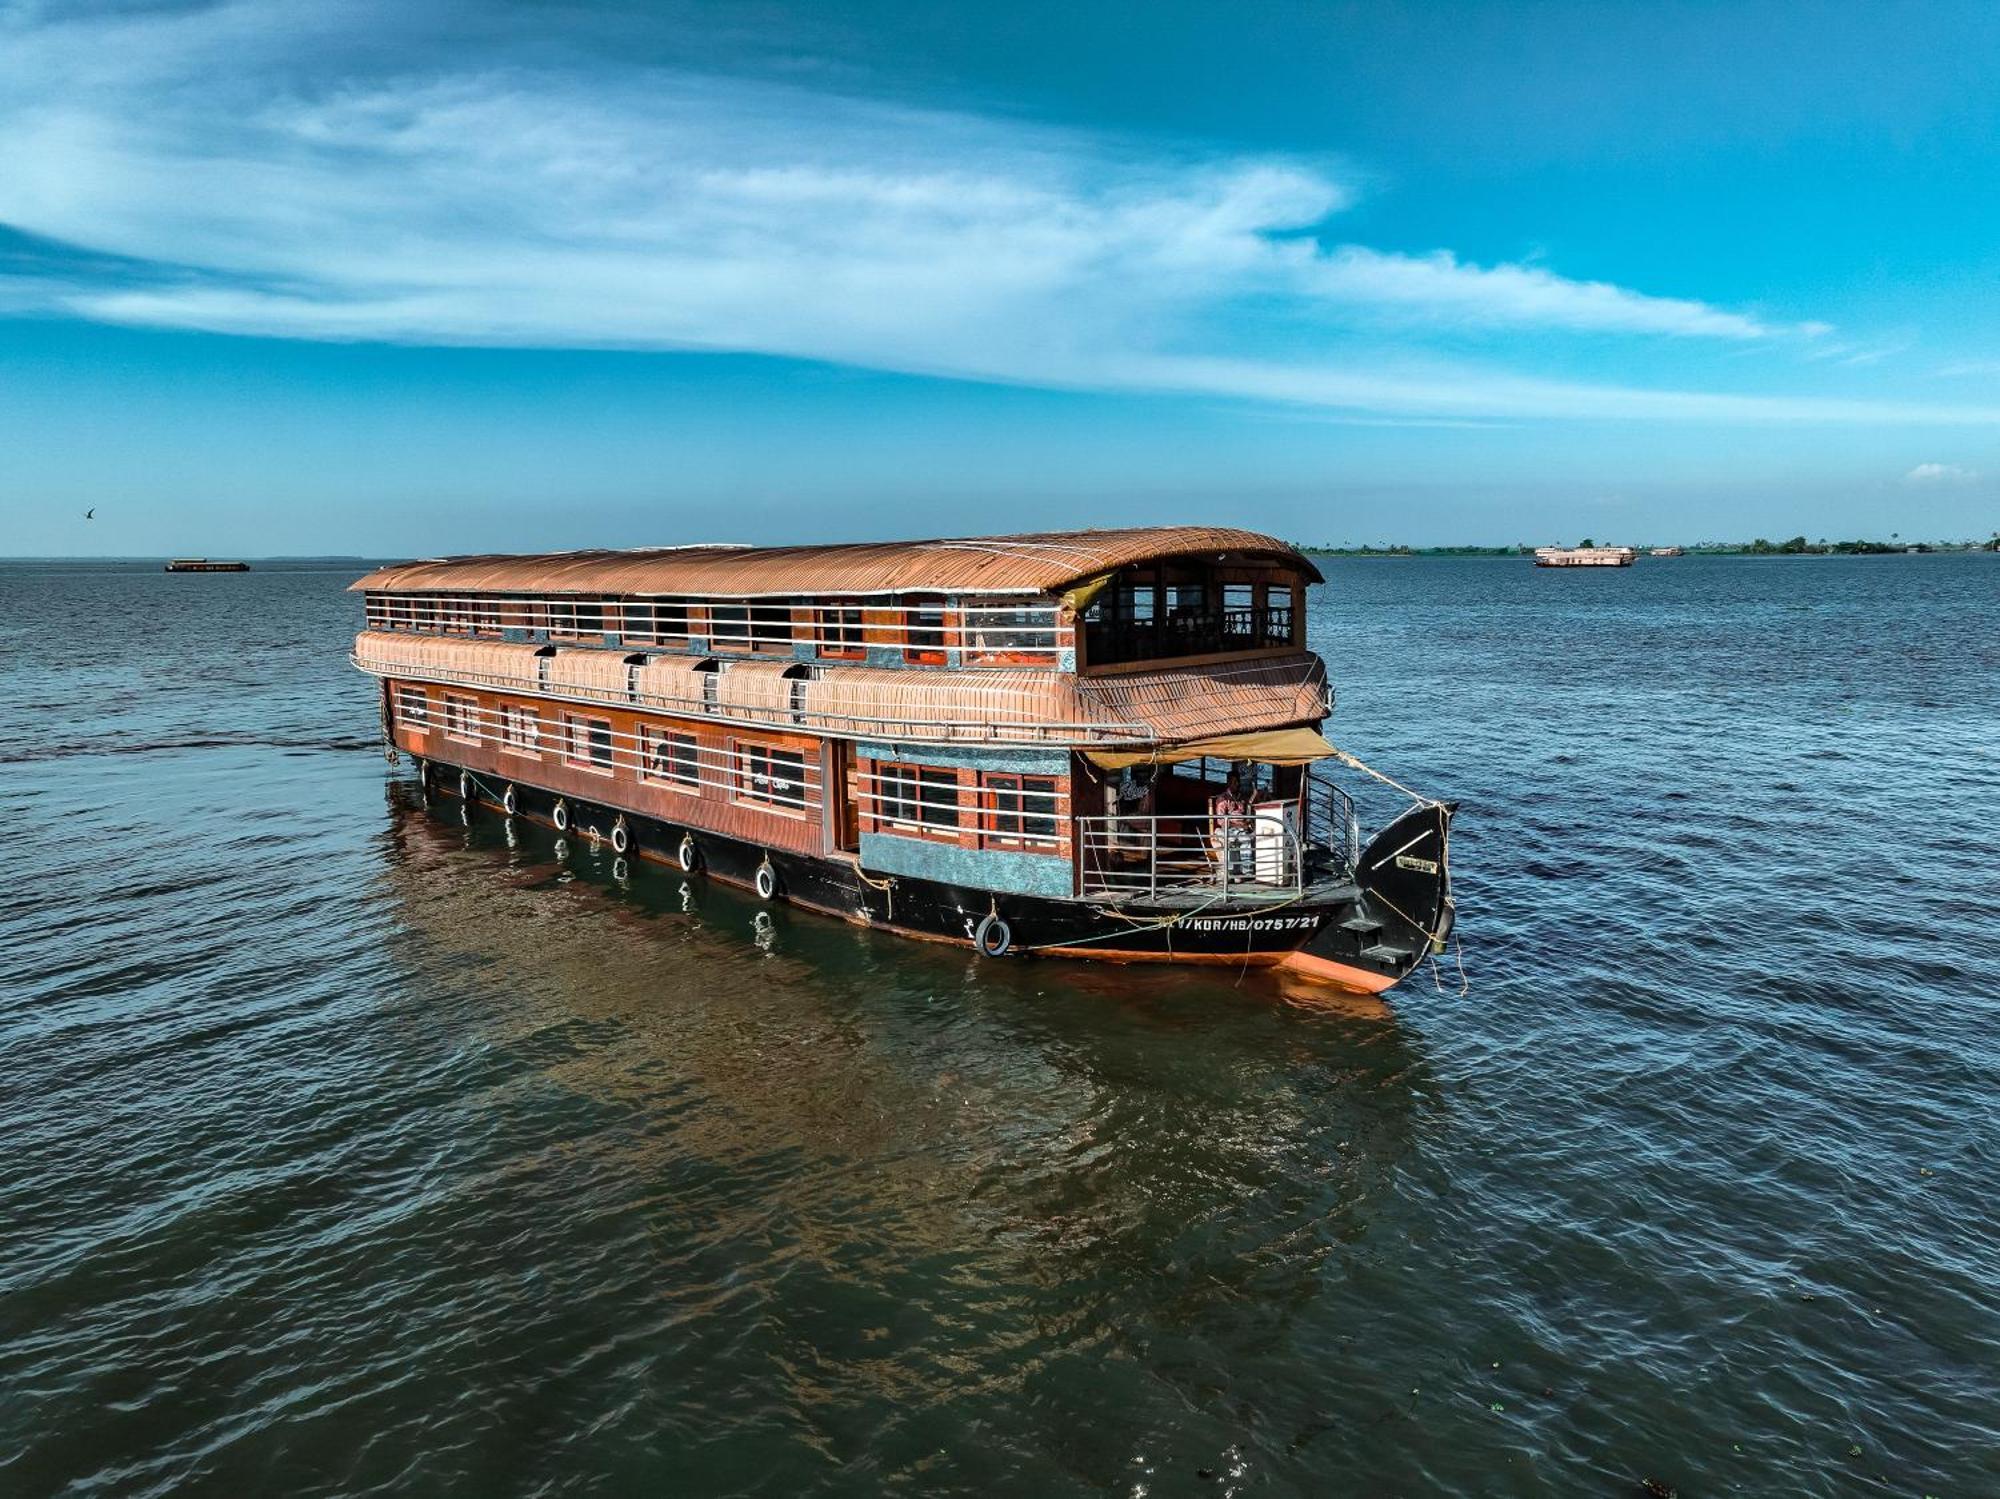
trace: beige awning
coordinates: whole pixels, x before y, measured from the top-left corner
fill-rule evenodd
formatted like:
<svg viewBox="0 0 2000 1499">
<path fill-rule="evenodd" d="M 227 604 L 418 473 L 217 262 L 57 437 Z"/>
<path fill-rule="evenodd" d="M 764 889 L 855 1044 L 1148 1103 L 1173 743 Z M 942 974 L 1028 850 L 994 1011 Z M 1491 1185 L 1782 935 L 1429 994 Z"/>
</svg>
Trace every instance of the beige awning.
<svg viewBox="0 0 2000 1499">
<path fill-rule="evenodd" d="M 1315 728 L 1292 728 L 1218 736 L 1188 743 L 1132 751 L 1110 750 L 1086 750 L 1089 760 L 1102 769 L 1117 770 L 1136 765 L 1180 763 L 1205 757 L 1288 766 L 1308 764 L 1335 753 L 1335 749 Z"/>
</svg>

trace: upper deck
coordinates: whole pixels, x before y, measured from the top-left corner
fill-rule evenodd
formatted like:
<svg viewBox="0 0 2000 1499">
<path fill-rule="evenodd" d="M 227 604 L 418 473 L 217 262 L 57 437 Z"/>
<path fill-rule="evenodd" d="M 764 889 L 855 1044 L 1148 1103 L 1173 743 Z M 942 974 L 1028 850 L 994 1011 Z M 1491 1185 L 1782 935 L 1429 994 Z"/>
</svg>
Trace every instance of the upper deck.
<svg viewBox="0 0 2000 1499">
<path fill-rule="evenodd" d="M 803 662 L 844 662 L 881 668 L 1028 669 L 1092 674 L 1168 663 L 1295 653 L 1303 644 L 1303 589 L 1321 577 L 1310 561 L 1284 542 L 1257 533 L 1211 526 L 1157 528 L 782 548 L 700 547 L 453 558 L 393 565 L 358 580 L 373 630 L 695 656 L 763 656 Z"/>
</svg>

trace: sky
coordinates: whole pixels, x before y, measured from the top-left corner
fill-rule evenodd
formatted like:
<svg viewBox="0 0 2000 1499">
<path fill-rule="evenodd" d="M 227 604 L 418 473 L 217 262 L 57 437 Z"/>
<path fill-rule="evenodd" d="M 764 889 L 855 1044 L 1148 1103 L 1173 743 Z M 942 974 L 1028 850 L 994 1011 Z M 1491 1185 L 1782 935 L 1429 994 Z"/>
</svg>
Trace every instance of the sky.
<svg viewBox="0 0 2000 1499">
<path fill-rule="evenodd" d="M 720 541 L 775 542 L 1214 520 L 1329 544 L 1987 536 L 2000 522 L 2000 9 L 1989 5 L 1533 4 L 819 3 L 159 4 L 0 0 L 0 555 L 406 555 Z"/>
</svg>

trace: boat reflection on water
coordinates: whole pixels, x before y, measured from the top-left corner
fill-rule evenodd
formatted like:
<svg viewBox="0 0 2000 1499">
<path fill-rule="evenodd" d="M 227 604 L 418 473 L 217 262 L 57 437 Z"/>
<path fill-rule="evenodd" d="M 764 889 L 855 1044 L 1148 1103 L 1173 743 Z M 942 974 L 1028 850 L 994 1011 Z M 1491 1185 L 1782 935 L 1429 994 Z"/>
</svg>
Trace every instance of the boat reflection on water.
<svg viewBox="0 0 2000 1499">
<path fill-rule="evenodd" d="M 1177 1338 L 1202 1323 L 1223 1340 L 1270 1338 L 1322 1291 L 1330 1260 L 1358 1251 L 1391 1176 L 1408 1169 L 1421 1121 L 1441 1107 L 1424 1061 L 1392 1014 L 1288 1005 L 1267 982 L 1236 985 L 1194 968 L 994 963 L 781 907 L 650 867 L 621 870 L 611 851 L 443 799 L 426 808 L 415 786 L 392 784 L 381 878 L 417 988 L 437 987 L 442 1046 L 504 1053 L 508 1093 L 471 1107 L 561 1116 L 493 1125 L 567 1154 L 584 1188 L 577 1202 L 552 1187 L 549 1212 L 640 1213 L 678 1281 L 762 1280 L 771 1315 L 798 1319 L 815 1350 L 811 1373 L 785 1369 L 796 1400 L 853 1399 L 856 1379 L 918 1406 L 1029 1377 L 1037 1365 L 1130 1320 L 1174 1319 Z"/>
</svg>

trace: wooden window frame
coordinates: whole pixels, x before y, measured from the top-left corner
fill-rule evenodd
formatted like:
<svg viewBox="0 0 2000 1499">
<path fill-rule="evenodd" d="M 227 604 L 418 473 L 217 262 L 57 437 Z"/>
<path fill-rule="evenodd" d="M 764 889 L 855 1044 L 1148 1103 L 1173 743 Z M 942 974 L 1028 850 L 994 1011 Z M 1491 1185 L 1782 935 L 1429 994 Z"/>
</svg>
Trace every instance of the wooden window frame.
<svg viewBox="0 0 2000 1499">
<path fill-rule="evenodd" d="M 899 596 L 897 605 L 903 660 L 910 665 L 947 665 L 950 630 L 950 612 L 948 601 L 941 595 Z M 914 643 L 919 634 L 936 637 L 935 645 Z M 918 616 L 936 615 L 936 625 L 918 623 Z"/>
<path fill-rule="evenodd" d="M 398 684 L 395 701 L 395 713 L 398 724 L 405 727 L 413 727 L 422 732 L 429 732 L 431 728 L 428 692 L 424 687 Z"/>
<path fill-rule="evenodd" d="M 480 701 L 477 697 L 457 692 L 445 692 L 442 699 L 444 736 L 450 741 L 477 745 L 483 741 Z"/>
<path fill-rule="evenodd" d="M 701 746 L 698 737 L 689 732 L 642 723 L 640 727 L 641 751 L 638 777 L 642 782 L 687 795 L 699 795 L 701 790 Z M 664 750 L 664 769 L 655 770 L 655 759 Z M 680 752 L 686 751 L 684 765 Z"/>
<path fill-rule="evenodd" d="M 1061 845 L 1060 778 L 1050 773 L 981 772 L 977 794 L 979 847 L 1051 854 L 1059 854 Z M 1030 819 L 1047 820 L 1047 833 L 1029 830 Z M 1012 807 L 1002 807 L 1002 797 L 1012 797 Z M 1046 810 L 1030 810 L 1029 797 L 1035 798 L 1035 806 Z M 1011 830 L 1003 826 L 1008 820 L 1014 824 Z"/>
<path fill-rule="evenodd" d="M 865 613 L 860 602 L 823 601 L 813 606 L 813 632 L 816 655 L 820 658 L 830 660 L 862 661 L 867 658 Z M 838 621 L 830 621 L 828 616 L 842 616 Z"/>
<path fill-rule="evenodd" d="M 737 804 L 782 815 L 804 818 L 815 809 L 809 794 L 811 764 L 804 750 L 757 740 L 731 739 L 731 797 Z M 797 762 L 798 797 L 796 803 L 752 790 L 751 783 L 756 774 L 752 769 L 753 757 L 763 756 L 765 768 L 761 778 L 768 784 L 775 782 L 771 762 L 781 754 Z"/>
<path fill-rule="evenodd" d="M 610 718 L 566 712 L 562 717 L 563 729 L 562 757 L 565 764 L 571 768 L 606 776 L 615 775 L 617 755 L 616 734 Z M 599 727 L 603 728 L 608 759 L 602 762 L 597 760 L 594 753 L 596 745 L 590 731 Z"/>
<path fill-rule="evenodd" d="M 891 761 L 872 761 L 874 788 L 870 802 L 872 819 L 877 829 L 949 844 L 964 845 L 967 826 L 965 788 L 959 772 L 951 768 Z M 948 826 L 930 820 L 928 813 L 947 804 L 926 793 L 948 785 L 952 793 L 949 807 L 954 821 Z M 914 809 L 915 817 L 893 809 Z M 899 783 L 899 789 L 891 793 L 891 783 Z"/>
<path fill-rule="evenodd" d="M 541 755 L 540 716 L 538 709 L 516 704 L 504 704 L 501 708 L 501 752 L 539 759 Z"/>
</svg>

